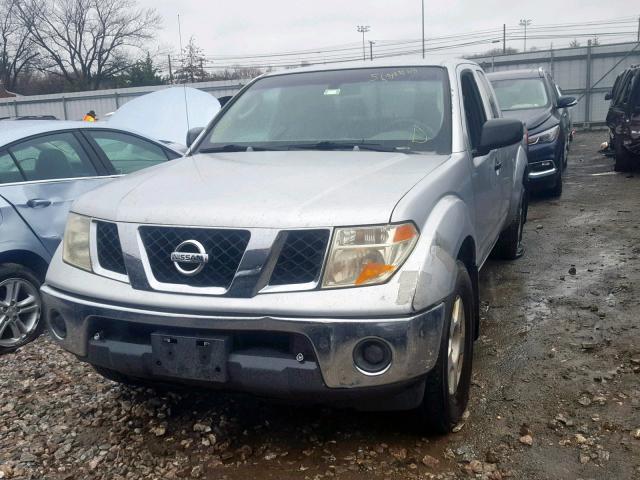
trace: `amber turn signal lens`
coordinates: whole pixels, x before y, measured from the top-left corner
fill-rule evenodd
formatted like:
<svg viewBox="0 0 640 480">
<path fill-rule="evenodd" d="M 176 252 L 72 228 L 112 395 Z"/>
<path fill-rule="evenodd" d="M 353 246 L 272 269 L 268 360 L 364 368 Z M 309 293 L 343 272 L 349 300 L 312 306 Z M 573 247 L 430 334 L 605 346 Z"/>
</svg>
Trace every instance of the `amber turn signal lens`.
<svg viewBox="0 0 640 480">
<path fill-rule="evenodd" d="M 364 267 L 355 282 L 355 285 L 360 285 L 367 282 L 367 281 L 378 277 L 387 272 L 394 270 L 396 268 L 392 265 L 389 265 L 377 263 L 367 263 Z"/>
</svg>

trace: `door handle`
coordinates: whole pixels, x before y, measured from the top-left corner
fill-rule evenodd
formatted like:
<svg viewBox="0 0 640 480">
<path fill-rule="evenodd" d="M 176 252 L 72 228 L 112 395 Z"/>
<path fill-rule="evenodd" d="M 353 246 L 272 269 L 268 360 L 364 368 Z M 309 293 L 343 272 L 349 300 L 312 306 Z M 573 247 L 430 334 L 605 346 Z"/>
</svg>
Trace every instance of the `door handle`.
<svg viewBox="0 0 640 480">
<path fill-rule="evenodd" d="M 50 200 L 38 198 L 34 198 L 27 201 L 27 206 L 31 208 L 42 208 L 50 206 L 52 202 Z"/>
</svg>

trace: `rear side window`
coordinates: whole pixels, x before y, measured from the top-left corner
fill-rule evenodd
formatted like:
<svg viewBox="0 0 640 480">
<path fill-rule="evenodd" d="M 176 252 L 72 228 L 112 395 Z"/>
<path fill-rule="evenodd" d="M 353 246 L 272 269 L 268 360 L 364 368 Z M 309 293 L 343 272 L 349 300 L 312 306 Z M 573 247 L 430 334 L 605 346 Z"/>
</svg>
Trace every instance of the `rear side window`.
<svg viewBox="0 0 640 480">
<path fill-rule="evenodd" d="M 19 170 L 12 157 L 7 153 L 0 153 L 0 184 L 13 183 L 20 182 L 24 180 L 24 179 Z"/>
<path fill-rule="evenodd" d="M 474 149 L 480 144 L 482 128 L 487 119 L 487 117 L 477 85 L 471 71 L 465 71 L 461 77 L 461 84 L 466 121 L 470 140 L 472 148 Z"/>
<path fill-rule="evenodd" d="M 86 134 L 92 138 L 118 174 L 126 174 L 167 161 L 168 157 L 163 149 L 157 145 L 153 143 L 134 136 L 118 132 L 104 131 L 85 131 Z"/>
<path fill-rule="evenodd" d="M 492 118 L 499 118 L 500 116 L 499 111 L 496 100 L 494 96 L 492 88 L 491 88 L 487 79 L 483 72 L 478 70 L 476 73 L 478 77 L 479 81 L 479 86 L 487 100 L 492 114 Z"/>
<path fill-rule="evenodd" d="M 35 138 L 16 145 L 9 149 L 15 160 L 19 169 L 27 181 L 46 180 L 97 176 L 96 169 L 74 135 L 68 132 L 64 132 Z"/>
</svg>

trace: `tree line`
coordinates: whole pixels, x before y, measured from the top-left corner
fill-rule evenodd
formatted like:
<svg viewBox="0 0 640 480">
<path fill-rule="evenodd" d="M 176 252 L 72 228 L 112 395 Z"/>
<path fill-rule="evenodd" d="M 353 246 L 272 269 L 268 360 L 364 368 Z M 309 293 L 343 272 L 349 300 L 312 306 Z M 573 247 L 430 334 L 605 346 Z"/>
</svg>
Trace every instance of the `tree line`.
<svg viewBox="0 0 640 480">
<path fill-rule="evenodd" d="M 174 68 L 170 73 L 159 67 L 158 58 L 165 59 L 167 54 L 150 55 L 148 48 L 162 26 L 162 19 L 154 9 L 140 8 L 135 0 L 0 0 L 0 82 L 7 90 L 26 95 L 125 87 L 201 81 L 221 79 L 251 78 L 262 73 L 259 69 L 233 68 L 209 73 L 204 55 L 192 37 L 175 62 Z"/>
</svg>

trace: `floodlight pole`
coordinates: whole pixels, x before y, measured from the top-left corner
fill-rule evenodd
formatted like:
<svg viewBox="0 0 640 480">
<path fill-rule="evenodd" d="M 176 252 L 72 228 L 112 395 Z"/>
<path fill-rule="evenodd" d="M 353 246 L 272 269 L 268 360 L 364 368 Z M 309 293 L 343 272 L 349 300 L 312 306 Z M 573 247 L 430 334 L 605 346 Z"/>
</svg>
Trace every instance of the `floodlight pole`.
<svg viewBox="0 0 640 480">
<path fill-rule="evenodd" d="M 524 29 L 524 52 L 526 52 L 527 29 L 527 28 L 530 24 L 531 26 L 532 20 L 530 19 L 521 19 L 519 23 L 519 25 L 523 27 Z"/>
<path fill-rule="evenodd" d="M 363 56 L 363 60 L 366 60 L 366 56 L 365 37 L 365 33 L 369 31 L 370 30 L 370 26 L 366 26 L 361 25 L 357 26 L 357 31 L 361 33 L 362 33 L 362 42 Z"/>
<path fill-rule="evenodd" d="M 425 56 L 425 13 L 424 0 L 422 0 L 422 57 L 424 60 Z"/>
</svg>

